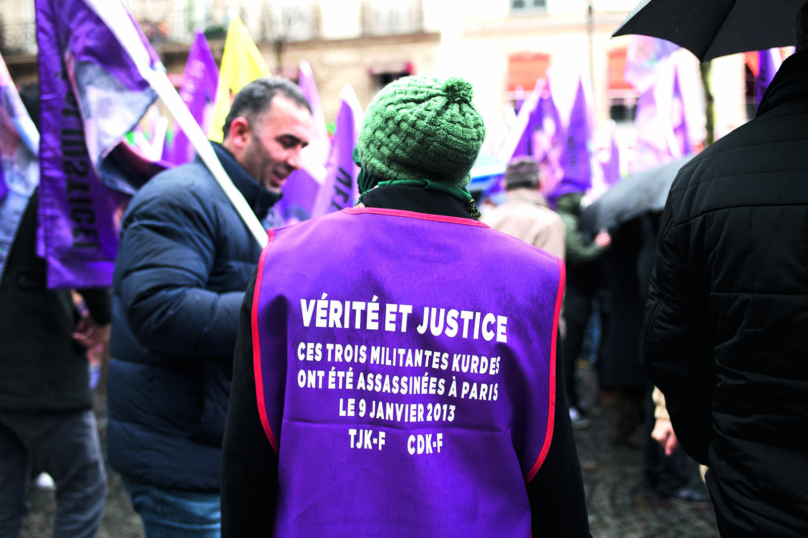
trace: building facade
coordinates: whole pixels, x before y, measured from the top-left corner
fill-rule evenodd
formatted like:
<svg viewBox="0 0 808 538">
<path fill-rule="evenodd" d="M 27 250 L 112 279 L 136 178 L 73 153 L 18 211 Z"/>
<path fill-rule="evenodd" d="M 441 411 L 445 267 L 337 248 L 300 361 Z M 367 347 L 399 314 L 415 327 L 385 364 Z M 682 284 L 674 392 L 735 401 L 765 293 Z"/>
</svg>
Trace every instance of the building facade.
<svg viewBox="0 0 808 538">
<path fill-rule="evenodd" d="M 638 0 L 434 0 L 123 0 L 162 58 L 168 72 L 178 80 L 185 66 L 189 45 L 196 31 L 204 29 L 216 57 L 221 57 L 229 17 L 241 17 L 273 71 L 295 79 L 300 61 L 309 61 L 315 73 L 327 121 L 334 121 L 339 104 L 339 93 L 344 84 L 351 84 L 364 108 L 383 85 L 409 73 L 440 77 L 461 76 L 473 82 L 477 106 L 485 119 L 489 135 L 488 146 L 495 146 L 509 128 L 508 104 L 531 90 L 537 79 L 550 72 L 557 101 L 571 100 L 577 74 L 582 73 L 592 81 L 595 127 L 603 128 L 611 118 L 617 122 L 623 145 L 630 145 L 637 94 L 622 78 L 629 37 L 611 39 L 611 34 L 627 16 Z M 18 85 L 36 78 L 34 0 L 0 0 L 0 49 Z M 742 54 L 713 61 L 712 84 L 716 102 L 716 135 L 723 135 L 748 120 L 747 74 Z M 704 117 L 698 61 L 686 51 L 676 53 L 687 106 L 692 140 L 704 139 Z"/>
</svg>

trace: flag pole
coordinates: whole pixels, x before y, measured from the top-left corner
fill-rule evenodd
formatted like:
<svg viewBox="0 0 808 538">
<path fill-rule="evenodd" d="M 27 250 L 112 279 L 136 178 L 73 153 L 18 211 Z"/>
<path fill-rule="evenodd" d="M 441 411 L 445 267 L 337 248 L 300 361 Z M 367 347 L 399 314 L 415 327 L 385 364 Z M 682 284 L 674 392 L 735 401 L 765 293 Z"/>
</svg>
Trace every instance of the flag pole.
<svg viewBox="0 0 808 538">
<path fill-rule="evenodd" d="M 262 249 L 268 245 L 268 235 L 253 211 L 241 193 L 234 185 L 224 170 L 209 141 L 168 78 L 165 72 L 146 69 L 147 73 L 142 73 L 145 79 L 155 91 L 186 135 L 199 156 L 211 173 L 226 195 L 249 230 L 258 242 Z"/>
</svg>

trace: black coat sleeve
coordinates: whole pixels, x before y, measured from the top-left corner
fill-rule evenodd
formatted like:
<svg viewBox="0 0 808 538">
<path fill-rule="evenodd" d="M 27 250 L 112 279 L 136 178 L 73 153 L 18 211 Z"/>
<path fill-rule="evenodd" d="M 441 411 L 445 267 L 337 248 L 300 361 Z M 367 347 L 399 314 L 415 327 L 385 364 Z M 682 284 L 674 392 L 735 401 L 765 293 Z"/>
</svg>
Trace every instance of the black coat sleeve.
<svg viewBox="0 0 808 538">
<path fill-rule="evenodd" d="M 257 276 L 253 275 L 242 303 L 239 334 L 236 343 L 231 394 L 222 451 L 222 475 L 221 494 L 222 538 L 270 536 L 274 521 L 274 508 L 276 504 L 278 460 L 265 434 L 259 415 L 253 366 L 253 353 L 251 323 L 251 310 Z"/>
<path fill-rule="evenodd" d="M 533 536 L 574 537 L 590 537 L 588 517 L 582 476 L 570 418 L 564 380 L 564 360 L 560 344 L 557 348 L 556 367 L 556 395 L 553 436 L 549 451 L 541 468 L 527 487 L 528 498 L 531 506 Z M 560 343 L 560 333 L 556 339 Z"/>
<path fill-rule="evenodd" d="M 103 326 L 109 324 L 111 320 L 111 290 L 108 288 L 86 288 L 76 290 L 83 298 L 88 310 L 93 319 L 98 325 Z"/>
<path fill-rule="evenodd" d="M 689 273 L 685 260 L 693 260 L 699 255 L 689 241 L 689 224 L 674 225 L 674 202 L 669 198 L 663 217 L 657 244 L 658 251 L 649 289 L 646 310 L 645 361 L 651 381 L 664 393 L 673 428 L 682 447 L 689 455 L 701 464 L 707 464 L 707 454 L 712 432 L 711 407 L 716 380 L 713 369 L 713 349 L 709 332 L 708 305 L 698 298 L 707 295 L 699 292 L 697 275 Z"/>
<path fill-rule="evenodd" d="M 274 508 L 277 498 L 277 482 L 278 460 L 266 436 L 259 416 L 254 376 L 251 319 L 251 309 L 255 288 L 255 275 L 249 284 L 241 311 L 239 336 L 236 345 L 231 396 L 222 451 L 222 485 L 221 490 L 222 538 L 269 536 L 274 523 Z M 563 359 L 559 349 L 556 364 L 556 400 L 553 439 L 546 458 L 540 470 L 526 488 L 532 514 L 533 536 L 585 538 L 590 536 L 582 476 L 569 415 L 563 375 Z"/>
<path fill-rule="evenodd" d="M 241 291 L 219 293 L 207 289 L 222 233 L 218 228 L 214 210 L 200 193 L 189 192 L 183 183 L 164 180 L 160 189 L 153 189 L 137 200 L 137 206 L 130 208 L 125 220 L 115 269 L 120 273 L 120 293 L 123 312 L 136 336 L 148 349 L 159 355 L 204 359 L 231 358 L 238 331 L 238 312 L 245 293 Z"/>
</svg>

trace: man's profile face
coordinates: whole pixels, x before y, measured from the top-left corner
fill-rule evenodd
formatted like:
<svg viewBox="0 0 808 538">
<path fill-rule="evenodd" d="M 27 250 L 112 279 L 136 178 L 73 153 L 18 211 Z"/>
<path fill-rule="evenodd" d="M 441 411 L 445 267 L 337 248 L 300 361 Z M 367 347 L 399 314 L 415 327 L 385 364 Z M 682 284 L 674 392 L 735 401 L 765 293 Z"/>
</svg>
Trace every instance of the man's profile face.
<svg viewBox="0 0 808 538">
<path fill-rule="evenodd" d="M 251 128 L 250 136 L 238 160 L 248 173 L 269 191 L 280 192 L 290 174 L 301 167 L 301 150 L 309 144 L 311 125 L 311 114 L 306 108 L 300 106 L 282 94 L 276 94 L 272 99 L 269 109 L 256 117 Z"/>
</svg>

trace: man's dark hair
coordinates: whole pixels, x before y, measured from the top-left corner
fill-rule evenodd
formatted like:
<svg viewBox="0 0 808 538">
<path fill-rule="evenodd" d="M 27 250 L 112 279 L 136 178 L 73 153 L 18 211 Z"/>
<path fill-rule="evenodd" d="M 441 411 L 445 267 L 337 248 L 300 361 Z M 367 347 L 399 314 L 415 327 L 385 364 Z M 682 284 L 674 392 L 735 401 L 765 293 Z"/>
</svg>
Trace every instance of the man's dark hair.
<svg viewBox="0 0 808 538">
<path fill-rule="evenodd" d="M 797 14 L 795 19 L 794 32 L 794 44 L 797 52 L 805 50 L 808 50 L 808 2 L 806 2 Z"/>
<path fill-rule="evenodd" d="M 522 156 L 513 159 L 508 165 L 505 172 L 506 190 L 513 190 L 521 188 L 526 188 L 537 189 L 540 184 L 540 170 L 538 162 L 532 157 L 528 156 Z"/>
<path fill-rule="evenodd" d="M 18 92 L 21 100 L 28 114 L 35 126 L 39 129 L 40 125 L 40 90 L 38 82 L 26 84 L 20 87 Z"/>
<path fill-rule="evenodd" d="M 298 86 L 287 79 L 280 77 L 274 76 L 255 80 L 248 84 L 236 95 L 223 127 L 223 139 L 228 138 L 231 125 L 233 120 L 239 117 L 245 117 L 251 126 L 258 117 L 269 109 L 272 100 L 276 95 L 280 94 L 287 98 L 300 107 L 312 112 L 311 106 L 300 90 Z"/>
</svg>

